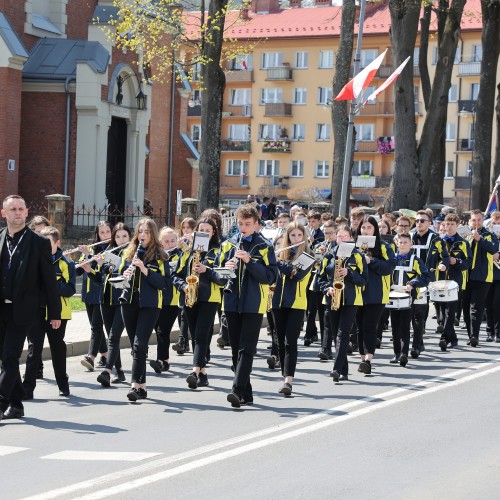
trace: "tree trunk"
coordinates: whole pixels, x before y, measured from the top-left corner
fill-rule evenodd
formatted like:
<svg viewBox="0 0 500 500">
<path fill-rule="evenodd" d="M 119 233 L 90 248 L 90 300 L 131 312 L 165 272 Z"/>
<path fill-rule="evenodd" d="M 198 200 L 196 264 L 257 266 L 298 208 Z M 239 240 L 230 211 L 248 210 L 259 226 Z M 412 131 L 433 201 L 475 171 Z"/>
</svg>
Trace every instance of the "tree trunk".
<svg viewBox="0 0 500 500">
<path fill-rule="evenodd" d="M 439 140 L 436 146 L 435 154 L 433 157 L 431 168 L 431 178 L 434 180 L 430 183 L 427 201 L 427 203 L 443 203 L 443 181 L 445 173 L 446 161 L 446 144 L 445 140 L 446 128 L 445 122 L 442 126 Z"/>
<path fill-rule="evenodd" d="M 221 54 L 223 42 L 225 15 L 223 15 L 228 0 L 211 0 L 209 6 L 209 16 L 206 21 L 210 37 L 204 41 L 202 49 L 202 58 L 206 61 L 201 70 L 203 86 L 201 112 L 201 151 L 199 163 L 199 180 L 198 187 L 199 208 L 201 212 L 207 208 L 218 208 L 219 204 L 220 168 L 220 145 L 222 118 L 223 95 L 226 81 L 224 72 L 220 66 Z"/>
<path fill-rule="evenodd" d="M 331 116 L 333 131 L 334 144 L 333 167 L 331 193 L 331 200 L 334 214 L 337 214 L 340 203 L 345 152 L 348 124 L 348 120 L 347 101 L 333 101 L 331 108 Z M 354 43 L 354 24 L 356 11 L 355 0 L 344 0 L 342 9 L 341 30 L 339 48 L 336 59 L 335 68 L 335 74 L 333 80 L 333 96 L 335 97 L 349 80 L 352 55 Z"/>
<path fill-rule="evenodd" d="M 498 177 L 499 179 L 500 173 L 500 82 L 497 86 L 497 97 L 495 110 L 496 130 L 496 137 L 495 156 L 494 171 L 493 169 L 494 175 L 492 181 L 495 182 Z"/>
<path fill-rule="evenodd" d="M 482 11 L 483 29 L 482 36 L 483 58 L 481 64 L 480 86 L 477 100 L 475 104 L 475 118 L 474 143 L 472 166 L 472 196 L 471 209 L 486 207 L 490 193 L 492 123 L 494 111 L 496 84 L 496 76 L 500 46 L 500 1 L 482 0 Z"/>
<path fill-rule="evenodd" d="M 418 64 L 424 104 L 426 111 L 428 111 L 429 100 L 431 91 L 431 83 L 429 74 L 427 60 L 428 62 L 428 49 L 429 33 L 432 10 L 432 4 L 424 4 L 424 9 L 423 16 L 420 20 L 421 29 L 420 30 L 420 42 L 419 59 Z"/>
</svg>

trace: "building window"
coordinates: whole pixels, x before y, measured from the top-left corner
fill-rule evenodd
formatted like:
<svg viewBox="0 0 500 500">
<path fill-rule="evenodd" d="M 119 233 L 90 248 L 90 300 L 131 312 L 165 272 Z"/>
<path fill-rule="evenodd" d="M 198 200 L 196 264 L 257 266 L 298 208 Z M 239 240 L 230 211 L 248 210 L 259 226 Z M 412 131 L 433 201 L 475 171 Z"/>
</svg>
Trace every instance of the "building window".
<svg viewBox="0 0 500 500">
<path fill-rule="evenodd" d="M 358 160 L 353 162 L 352 175 L 355 176 L 373 176 L 373 160 Z"/>
<path fill-rule="evenodd" d="M 439 56 L 439 53 L 438 48 L 436 45 L 433 50 L 433 64 L 437 64 Z M 454 64 L 458 64 L 460 61 L 460 54 L 458 46 L 455 53 Z"/>
<path fill-rule="evenodd" d="M 263 105 L 269 103 L 282 103 L 282 88 L 262 88 L 260 94 L 260 104 Z"/>
<path fill-rule="evenodd" d="M 228 160 L 226 166 L 226 175 L 231 176 L 240 176 L 244 174 L 248 171 L 248 160 Z"/>
<path fill-rule="evenodd" d="M 258 165 L 257 176 L 265 176 L 267 177 L 272 176 L 279 176 L 279 168 L 280 164 L 279 160 L 259 160 Z"/>
<path fill-rule="evenodd" d="M 376 89 L 376 87 L 374 86 L 371 86 L 367 87 L 364 94 L 366 99 L 371 96 Z M 367 99 L 367 104 L 376 104 L 376 97 L 368 100 Z"/>
<path fill-rule="evenodd" d="M 249 70 L 253 68 L 253 54 L 239 54 L 234 57 L 231 61 L 230 69 L 234 71 L 243 70 Z"/>
<path fill-rule="evenodd" d="M 356 139 L 358 141 L 374 141 L 374 124 L 360 124 L 356 126 L 356 130 L 357 134 Z"/>
<path fill-rule="evenodd" d="M 329 141 L 330 139 L 330 124 L 317 124 L 317 128 L 316 141 Z"/>
<path fill-rule="evenodd" d="M 281 125 L 277 124 L 260 124 L 259 127 L 259 141 L 271 140 L 275 140 L 279 138 L 281 134 Z"/>
<path fill-rule="evenodd" d="M 332 88 L 330 87 L 319 87 L 318 90 L 318 104 L 325 105 L 327 105 L 331 104 L 332 96 Z"/>
<path fill-rule="evenodd" d="M 455 84 L 451 85 L 449 90 L 448 101 L 451 102 L 457 102 L 457 86 L 458 85 Z"/>
<path fill-rule="evenodd" d="M 446 141 L 455 141 L 456 139 L 456 124 L 452 122 L 448 122 L 446 125 Z"/>
<path fill-rule="evenodd" d="M 475 101 L 477 100 L 480 86 L 479 83 L 472 83 L 471 86 L 471 93 L 470 91 L 471 100 Z"/>
<path fill-rule="evenodd" d="M 413 53 L 413 66 L 418 66 L 419 64 L 419 51 L 420 51 L 419 47 L 415 47 Z"/>
<path fill-rule="evenodd" d="M 325 178 L 329 177 L 329 161 L 327 160 L 317 160 L 315 163 L 315 177 L 320 178 Z"/>
<path fill-rule="evenodd" d="M 446 162 L 445 171 L 445 179 L 449 179 L 454 177 L 454 162 L 452 161 L 448 161 Z"/>
<path fill-rule="evenodd" d="M 294 91 L 294 104 L 306 104 L 307 102 L 307 88 L 295 88 Z"/>
<path fill-rule="evenodd" d="M 290 164 L 290 173 L 291 177 L 303 177 L 304 175 L 304 161 L 302 160 L 292 160 Z"/>
<path fill-rule="evenodd" d="M 308 52 L 304 51 L 298 51 L 300 52 L 296 52 L 295 63 L 295 68 L 299 69 L 303 69 L 308 68 Z"/>
<path fill-rule="evenodd" d="M 242 141 L 249 141 L 249 126 L 246 124 L 234 124 L 229 126 L 229 137 L 231 140 Z"/>
<path fill-rule="evenodd" d="M 279 52 L 267 52 L 262 54 L 261 63 L 261 69 L 266 69 L 270 68 L 279 67 L 283 65 L 283 53 Z"/>
<path fill-rule="evenodd" d="M 292 127 L 292 140 L 297 141 L 303 141 L 305 138 L 305 124 L 293 124 Z"/>
<path fill-rule="evenodd" d="M 372 62 L 378 57 L 378 49 L 362 49 L 360 55 L 360 60 L 361 68 L 365 68 L 367 66 Z"/>
<path fill-rule="evenodd" d="M 191 139 L 193 143 L 197 150 L 199 150 L 199 146 L 201 138 L 201 126 L 199 125 L 192 125 L 191 132 Z"/>
<path fill-rule="evenodd" d="M 200 62 L 199 61 L 192 64 L 190 71 L 191 76 L 193 81 L 200 81 L 201 77 L 201 73 L 202 67 Z"/>
<path fill-rule="evenodd" d="M 472 62 L 482 62 L 483 49 L 481 44 L 477 45 L 473 45 L 472 48 Z"/>
<path fill-rule="evenodd" d="M 247 105 L 251 104 L 251 88 L 239 88 L 237 89 L 231 89 L 230 96 L 230 105 Z"/>
<path fill-rule="evenodd" d="M 318 65 L 320 69 L 326 69 L 333 68 L 334 64 L 334 51 L 332 50 L 320 50 L 319 55 L 319 63 Z"/>
</svg>

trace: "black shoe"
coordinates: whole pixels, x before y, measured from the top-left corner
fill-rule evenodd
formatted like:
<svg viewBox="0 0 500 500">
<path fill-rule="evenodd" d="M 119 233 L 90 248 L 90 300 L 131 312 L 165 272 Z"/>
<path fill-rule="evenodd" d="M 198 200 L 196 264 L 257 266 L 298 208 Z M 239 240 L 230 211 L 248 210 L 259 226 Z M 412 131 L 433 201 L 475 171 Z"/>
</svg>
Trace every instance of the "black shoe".
<svg viewBox="0 0 500 500">
<path fill-rule="evenodd" d="M 319 359 L 322 361 L 326 361 L 331 360 L 333 359 L 333 355 L 331 353 L 321 350 L 318 354 Z"/>
<path fill-rule="evenodd" d="M 376 347 L 378 350 L 381 346 L 381 339 L 377 338 L 376 343 Z"/>
<path fill-rule="evenodd" d="M 116 371 L 114 378 L 112 379 L 112 383 L 118 383 L 125 382 L 126 380 L 125 374 L 123 370 L 121 369 L 115 369 Z"/>
<path fill-rule="evenodd" d="M 436 329 L 437 334 L 438 333 L 442 333 L 444 331 L 444 327 L 442 325 L 438 325 Z"/>
<path fill-rule="evenodd" d="M 450 344 L 450 347 L 453 348 L 459 347 L 458 346 L 458 340 L 454 340 L 456 341 L 452 341 Z"/>
<path fill-rule="evenodd" d="M 105 356 L 101 356 L 101 357 L 98 363 L 97 362 L 97 367 L 100 368 L 105 368 L 107 359 Z"/>
<path fill-rule="evenodd" d="M 412 348 L 410 354 L 413 359 L 417 359 L 419 357 L 421 350 L 417 348 Z"/>
<path fill-rule="evenodd" d="M 455 327 L 459 327 L 460 323 L 458 319 L 455 319 L 454 321 L 454 325 Z"/>
<path fill-rule="evenodd" d="M 129 401 L 134 402 L 140 399 L 144 399 L 147 398 L 147 391 L 141 388 L 132 388 L 127 395 L 127 397 Z"/>
<path fill-rule="evenodd" d="M 477 347 L 478 345 L 478 339 L 475 337 L 471 337 L 470 339 L 470 343 L 471 347 Z"/>
<path fill-rule="evenodd" d="M 340 378 L 340 374 L 335 370 L 333 370 L 330 374 L 330 375 L 333 379 L 334 382 L 339 382 Z"/>
<path fill-rule="evenodd" d="M 158 360 L 150 360 L 149 364 L 157 374 L 161 374 L 162 370 L 162 362 Z"/>
<path fill-rule="evenodd" d="M 198 374 L 197 385 L 199 387 L 208 387 L 209 385 L 208 377 L 206 373 L 205 374 L 201 372 Z"/>
<path fill-rule="evenodd" d="M 439 348 L 440 346 L 441 351 L 446 351 L 447 349 L 447 343 L 445 339 L 441 339 L 439 343 Z"/>
<path fill-rule="evenodd" d="M 239 408 L 241 406 L 242 402 L 242 401 L 236 393 L 232 392 L 227 395 L 227 401 L 232 404 L 230 405 L 235 408 Z"/>
<path fill-rule="evenodd" d="M 303 343 L 303 345 L 307 347 L 311 345 L 312 341 L 313 340 L 309 337 L 305 337 Z"/>
<path fill-rule="evenodd" d="M 89 371 L 94 371 L 94 361 L 89 355 L 85 355 L 87 356 L 84 356 L 80 362 L 81 362 L 81 365 L 85 367 Z"/>
<path fill-rule="evenodd" d="M 44 377 L 43 373 L 43 369 L 39 369 L 36 374 L 36 379 L 39 380 L 43 379 Z"/>
<path fill-rule="evenodd" d="M 182 344 L 178 343 L 174 344 L 173 343 L 172 349 L 179 355 L 184 355 L 185 351 L 186 353 L 187 351 L 186 347 Z"/>
<path fill-rule="evenodd" d="M 216 341 L 219 348 L 224 349 L 227 345 L 228 347 L 229 343 L 225 341 L 225 339 L 221 336 L 219 336 Z"/>
<path fill-rule="evenodd" d="M 292 392 L 292 385 L 288 383 L 284 383 L 284 384 L 280 390 L 279 389 L 279 393 L 283 394 L 285 396 L 290 396 Z"/>
<path fill-rule="evenodd" d="M 351 346 L 352 350 L 353 353 L 359 351 L 359 347 L 358 345 L 353 343 Z"/>
<path fill-rule="evenodd" d="M 102 386 L 107 388 L 110 387 L 111 383 L 111 378 L 110 373 L 106 370 L 104 370 L 97 378 L 97 380 Z"/>
<path fill-rule="evenodd" d="M 487 334 L 486 342 L 493 342 L 494 340 L 493 336 L 489 334 L 488 336 Z"/>
<path fill-rule="evenodd" d="M 33 400 L 34 398 L 34 393 L 33 391 L 29 391 L 25 389 L 25 392 L 23 397 L 23 401 Z"/>
<path fill-rule="evenodd" d="M 496 335 L 494 339 L 495 343 L 500 343 L 500 336 L 498 335 Z"/>
<path fill-rule="evenodd" d="M 277 360 L 275 356 L 271 356 L 267 358 L 267 362 L 269 369 L 273 370 L 275 369 Z"/>
<path fill-rule="evenodd" d="M 69 387 L 65 387 L 63 388 L 59 388 L 59 396 L 62 397 L 69 397 L 70 395 L 70 391 Z"/>
<path fill-rule="evenodd" d="M 311 343 L 313 343 L 318 341 L 318 335 L 316 334 L 314 335 L 313 335 L 311 339 Z"/>
<path fill-rule="evenodd" d="M 371 364 L 369 361 L 365 360 L 366 361 L 363 361 L 359 364 L 358 371 L 365 374 L 366 375 L 371 374 Z"/>
<path fill-rule="evenodd" d="M 343 382 L 341 381 L 348 381 L 349 379 L 347 375 L 340 375 L 339 380 L 339 381 Z"/>
<path fill-rule="evenodd" d="M 395 364 L 399 362 L 400 356 L 401 355 L 394 355 L 393 358 L 390 359 L 390 363 Z"/>
<path fill-rule="evenodd" d="M 23 407 L 19 407 L 9 406 L 3 414 L 3 419 L 7 420 L 8 419 L 16 419 L 24 417 L 24 409 Z"/>
<path fill-rule="evenodd" d="M 404 367 L 406 366 L 408 362 L 408 358 L 405 354 L 401 354 L 401 356 L 399 358 L 399 362 L 400 366 Z"/>
<path fill-rule="evenodd" d="M 198 385 L 198 378 L 196 373 L 194 372 L 192 372 L 186 379 L 187 384 L 190 389 L 197 389 Z"/>
</svg>

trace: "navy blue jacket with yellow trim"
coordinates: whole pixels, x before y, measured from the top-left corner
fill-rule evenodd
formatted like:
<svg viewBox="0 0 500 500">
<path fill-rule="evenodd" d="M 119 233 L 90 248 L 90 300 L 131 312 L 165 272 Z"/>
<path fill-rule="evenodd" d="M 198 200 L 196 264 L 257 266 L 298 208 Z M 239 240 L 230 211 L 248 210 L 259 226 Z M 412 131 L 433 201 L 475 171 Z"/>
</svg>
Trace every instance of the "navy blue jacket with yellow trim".
<svg viewBox="0 0 500 500">
<path fill-rule="evenodd" d="M 315 230 L 311 230 L 310 241 L 311 246 L 315 246 L 324 242 L 325 238 L 323 231 L 319 228 Z"/>
<path fill-rule="evenodd" d="M 412 237 L 413 247 L 413 252 L 417 257 L 421 259 L 431 274 L 431 281 L 438 280 L 439 272 L 437 268 L 440 263 L 444 264 L 448 269 L 449 265 L 449 256 L 445 244 L 438 234 L 432 231 L 428 230 L 424 235 L 420 236 L 416 230 Z M 426 245 L 429 240 L 429 245 L 427 249 L 423 248 L 419 249 L 417 246 Z"/>
<path fill-rule="evenodd" d="M 76 293 L 76 278 L 75 263 L 64 256 L 61 249 L 58 248 L 56 253 L 52 255 L 56 274 L 58 290 L 60 295 L 62 308 L 61 313 L 61 319 L 71 319 L 71 306 L 68 299 Z"/>
<path fill-rule="evenodd" d="M 496 236 L 485 228 L 481 228 L 479 231 L 481 237 L 478 241 L 472 239 L 471 247 L 472 257 L 472 264 L 469 270 L 469 280 L 488 282 L 493 282 L 493 255 L 499 251 L 499 242 Z"/>
<path fill-rule="evenodd" d="M 224 311 L 244 313 L 254 313 L 265 314 L 267 307 L 269 285 L 276 281 L 278 272 L 276 258 L 273 245 L 259 233 L 255 232 L 252 236 L 252 242 L 243 241 L 242 248 L 250 254 L 250 261 L 246 265 L 241 259 L 237 260 L 238 265 L 235 270 L 236 278 L 232 279 L 231 293 L 224 294 L 223 307 Z M 225 267 L 225 263 L 235 255 L 235 246 L 239 240 L 239 235 L 236 235 L 222 243 L 221 249 L 214 267 Z"/>
<path fill-rule="evenodd" d="M 81 267 L 76 270 L 77 276 L 83 275 L 82 283 L 81 296 L 82 301 L 87 304 L 100 304 L 102 300 L 102 284 L 101 280 L 91 279 L 85 271 Z M 91 248 L 93 256 L 104 251 L 108 246 L 108 244 L 101 244 Z M 95 261 L 90 263 L 91 269 L 91 273 L 94 274 L 98 271 L 98 267 Z M 84 256 L 83 254 L 78 263 L 80 263 L 91 257 Z"/>
<path fill-rule="evenodd" d="M 447 272 L 439 272 L 439 279 L 444 280 L 448 279 L 457 282 L 460 290 L 464 290 L 466 288 L 468 276 L 468 271 L 472 264 L 472 253 L 469 243 L 457 233 L 454 236 L 452 241 L 446 237 L 442 239 L 446 245 L 449 256 L 456 259 L 456 263 L 452 266 L 451 262 Z"/>
<path fill-rule="evenodd" d="M 397 262 L 396 256 L 390 244 L 381 240 L 381 257 L 374 256 L 370 257 L 370 263 L 367 265 L 368 269 L 368 281 L 363 291 L 363 304 L 385 304 L 389 303 L 389 297 L 391 281 L 391 277 Z"/>
<path fill-rule="evenodd" d="M 307 288 L 312 269 L 314 262 L 308 268 L 299 270 L 295 274 L 294 267 L 290 262 L 278 261 L 277 264 L 279 272 L 273 297 L 272 304 L 273 309 L 286 308 L 305 310 L 307 309 Z M 295 255 L 292 251 L 291 259 L 295 259 Z"/>
<path fill-rule="evenodd" d="M 320 270 L 322 259 L 316 264 L 317 268 L 311 272 L 311 278 L 308 287 L 310 291 L 321 293 L 319 285 L 318 275 Z M 332 248 L 336 246 L 336 242 L 328 242 L 324 241 L 314 245 L 313 250 L 322 245 L 326 245 L 326 249 L 324 255 L 331 251 Z"/>
<path fill-rule="evenodd" d="M 110 278 L 119 276 L 121 273 L 111 265 L 106 263 L 93 267 L 93 273 L 88 275 L 88 278 L 100 285 L 100 304 L 119 306 L 120 304 L 119 298 L 121 297 L 122 290 L 111 285 L 109 281 Z M 112 252 L 121 257 L 122 257 L 125 250 L 125 247 Z"/>
<path fill-rule="evenodd" d="M 396 268 L 393 272 L 392 277 L 392 284 L 396 286 L 399 282 L 399 273 L 403 272 L 402 282 L 402 286 L 409 284 L 413 287 L 411 294 L 414 299 L 417 297 L 417 289 L 427 287 L 430 282 L 433 281 L 433 277 L 422 260 L 415 255 L 412 249 L 405 258 L 400 259 L 400 254 L 396 255 L 397 261 Z M 397 269 L 397 267 L 407 267 L 410 269 L 406 271 Z"/>
<path fill-rule="evenodd" d="M 139 299 L 139 307 L 144 308 L 161 308 L 163 303 L 162 298 L 162 291 L 166 285 L 166 280 L 170 280 L 170 270 L 168 265 L 165 261 L 158 259 L 150 262 L 146 260 L 144 261 L 145 265 L 148 270 L 148 276 L 144 275 L 139 268 L 135 268 L 134 273 L 129 282 L 131 287 L 123 289 L 120 301 L 123 304 L 131 304 L 138 293 Z M 130 262 L 123 257 L 122 262 L 118 271 L 121 275 L 129 266 Z"/>
<path fill-rule="evenodd" d="M 341 306 L 346 305 L 350 305 L 363 306 L 363 287 L 367 284 L 368 278 L 368 273 L 366 263 L 363 254 L 354 248 L 351 256 L 346 259 L 342 259 L 342 268 L 347 268 L 348 272 L 344 279 L 344 287 L 341 297 Z M 326 296 L 326 304 L 331 308 L 331 296 L 327 295 L 328 289 L 333 286 L 333 279 L 335 267 L 336 254 L 338 249 L 338 245 L 330 252 L 324 256 L 320 269 L 318 278 L 320 290 Z"/>
<path fill-rule="evenodd" d="M 197 302 L 221 302 L 221 289 L 226 281 L 213 271 L 214 263 L 217 257 L 219 251 L 219 247 L 211 247 L 208 252 L 201 252 L 200 257 L 200 263 L 204 264 L 207 268 L 206 272 L 198 275 L 199 280 Z M 180 306 L 184 308 L 185 300 L 185 296 L 184 289 L 187 285 L 186 280 L 187 276 L 191 274 L 192 262 L 195 253 L 190 251 L 183 252 L 177 262 L 177 265 L 172 275 L 173 284 L 180 293 Z"/>
<path fill-rule="evenodd" d="M 174 275 L 174 271 L 180 258 L 182 254 L 181 250 L 177 248 L 167 251 L 167 261 L 170 271 L 171 279 L 166 277 L 166 284 L 163 290 L 163 307 L 170 306 L 179 307 L 180 301 L 180 293 L 177 289 L 173 283 Z"/>
</svg>

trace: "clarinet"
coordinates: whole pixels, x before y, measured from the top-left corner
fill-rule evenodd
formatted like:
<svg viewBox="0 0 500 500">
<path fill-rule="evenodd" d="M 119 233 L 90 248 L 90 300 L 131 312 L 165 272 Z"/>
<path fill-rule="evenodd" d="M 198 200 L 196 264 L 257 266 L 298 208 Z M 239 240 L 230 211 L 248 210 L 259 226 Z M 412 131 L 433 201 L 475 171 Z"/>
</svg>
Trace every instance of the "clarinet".
<svg viewBox="0 0 500 500">
<path fill-rule="evenodd" d="M 127 267 L 126 271 L 130 271 L 130 274 L 128 278 L 122 275 L 108 280 L 111 284 L 117 288 L 126 289 L 130 288 L 130 281 L 134 273 L 136 266 L 132 263 Z M 131 260 L 133 262 L 138 256 L 139 252 L 142 247 L 143 240 L 139 240 L 138 246 Z"/>
<path fill-rule="evenodd" d="M 223 290 L 223 293 L 227 294 L 231 294 L 232 293 L 232 289 L 231 288 L 233 284 L 233 282 L 232 278 L 228 278 L 228 280 Z M 241 247 L 243 236 L 241 232 L 235 246 L 235 254 Z M 236 263 L 236 256 L 229 260 L 231 260 Z"/>
</svg>

